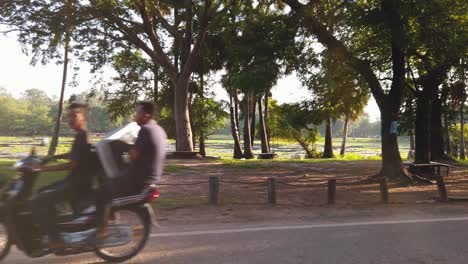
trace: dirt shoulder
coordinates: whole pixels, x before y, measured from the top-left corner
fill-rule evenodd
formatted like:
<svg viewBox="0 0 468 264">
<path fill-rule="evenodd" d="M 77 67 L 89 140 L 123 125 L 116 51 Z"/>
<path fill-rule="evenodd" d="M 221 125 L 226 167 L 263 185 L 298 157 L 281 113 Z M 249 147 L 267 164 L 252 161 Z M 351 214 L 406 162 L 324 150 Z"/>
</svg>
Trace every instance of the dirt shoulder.
<svg viewBox="0 0 468 264">
<path fill-rule="evenodd" d="M 390 204 L 386 205 L 380 203 L 379 184 L 363 184 L 359 182 L 380 171 L 380 161 L 327 162 L 313 163 L 273 162 L 258 163 L 253 166 L 244 164 L 226 164 L 214 162 L 198 161 L 172 160 L 162 182 L 160 199 L 155 204 L 160 222 L 166 225 L 213 223 L 229 223 L 288 219 L 293 220 L 313 220 L 358 217 L 410 216 L 423 217 L 441 214 L 462 214 L 468 212 L 468 202 L 442 203 L 434 201 L 438 194 L 436 185 L 427 185 L 402 187 L 390 182 Z M 468 197 L 468 167 L 452 167 L 449 177 L 445 179 L 450 197 Z M 208 180 L 210 176 L 217 176 L 220 181 L 220 204 L 216 206 L 208 205 Z M 267 188 L 266 182 L 269 177 L 277 178 L 277 205 L 267 205 Z M 336 204 L 332 206 L 327 205 L 327 195 L 326 182 L 330 179 L 337 179 L 337 189 Z"/>
</svg>

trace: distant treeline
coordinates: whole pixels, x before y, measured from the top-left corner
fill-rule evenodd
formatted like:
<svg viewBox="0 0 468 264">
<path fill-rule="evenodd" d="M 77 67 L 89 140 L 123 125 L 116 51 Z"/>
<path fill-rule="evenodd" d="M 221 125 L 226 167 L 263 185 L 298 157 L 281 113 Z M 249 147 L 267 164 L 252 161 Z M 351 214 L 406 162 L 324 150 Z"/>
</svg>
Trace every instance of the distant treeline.
<svg viewBox="0 0 468 264">
<path fill-rule="evenodd" d="M 4 89 L 0 87 L 0 135 L 7 136 L 16 136 L 14 135 L 28 136 L 37 135 L 48 136 L 52 135 L 58 108 L 58 101 L 48 97 L 44 91 L 37 89 L 30 89 L 25 91 L 19 98 L 15 98 Z M 92 133 L 101 133 L 106 132 L 120 125 L 120 122 L 111 122 L 105 106 L 98 100 L 95 99 L 91 100 L 87 100 L 89 107 L 88 127 Z M 69 135 L 73 133 L 68 126 L 66 111 L 63 116 L 61 130 L 61 135 Z M 72 100 L 84 101 L 84 95 L 72 96 Z"/>
<path fill-rule="evenodd" d="M 349 127 L 348 136 L 351 137 L 367 138 L 374 137 L 380 137 L 380 120 L 375 121 L 371 121 L 370 116 L 364 112 L 359 119 L 355 121 L 350 123 Z M 344 120 L 338 118 L 332 125 L 332 133 L 333 137 L 337 138 L 343 136 L 343 130 Z M 226 119 L 223 129 L 219 129 L 213 134 L 231 135 L 231 130 L 230 123 L 228 119 Z M 319 125 L 319 132 L 321 137 L 325 137 L 325 124 Z M 243 118 L 240 118 L 240 129 L 243 130 Z M 257 130 L 256 136 L 258 139 L 259 133 Z M 258 127 L 258 121 L 257 124 Z"/>
</svg>

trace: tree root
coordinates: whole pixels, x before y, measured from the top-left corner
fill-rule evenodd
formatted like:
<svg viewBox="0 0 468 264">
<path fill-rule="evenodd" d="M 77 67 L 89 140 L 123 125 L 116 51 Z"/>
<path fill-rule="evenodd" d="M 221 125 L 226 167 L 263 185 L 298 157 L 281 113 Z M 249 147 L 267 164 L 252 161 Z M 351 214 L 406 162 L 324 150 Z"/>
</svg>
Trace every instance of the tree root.
<svg viewBox="0 0 468 264">
<path fill-rule="evenodd" d="M 438 162 L 445 163 L 456 166 L 467 167 L 467 165 L 459 162 L 456 158 L 448 154 L 444 154 L 440 160 L 438 160 Z"/>
<path fill-rule="evenodd" d="M 416 185 L 427 185 L 434 183 L 430 180 L 435 180 L 435 177 L 432 175 L 425 175 L 412 173 L 406 168 L 401 168 L 398 178 L 389 178 L 389 180 L 396 183 L 401 186 Z M 356 182 L 355 184 L 374 184 L 379 183 L 384 176 L 382 170 L 380 173 L 370 176 L 362 180 Z"/>
<path fill-rule="evenodd" d="M 444 154 L 442 157 L 442 160 L 440 161 L 446 161 L 451 162 L 457 164 L 459 164 L 459 161 L 454 157 L 448 154 Z"/>
<path fill-rule="evenodd" d="M 413 185 L 418 184 L 422 184 L 426 185 L 433 184 L 431 181 L 431 180 L 435 180 L 437 178 L 434 178 L 432 174 L 430 175 L 422 174 L 418 174 L 412 173 L 406 168 L 402 168 L 401 171 L 400 177 L 403 181 L 407 180 L 408 181 Z"/>
</svg>

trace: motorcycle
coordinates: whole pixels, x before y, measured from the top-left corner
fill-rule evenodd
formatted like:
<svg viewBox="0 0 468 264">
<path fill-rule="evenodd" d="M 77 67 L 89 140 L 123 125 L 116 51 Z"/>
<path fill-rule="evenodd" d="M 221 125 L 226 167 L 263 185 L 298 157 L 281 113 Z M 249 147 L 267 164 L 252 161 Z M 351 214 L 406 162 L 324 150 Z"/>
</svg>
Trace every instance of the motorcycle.
<svg viewBox="0 0 468 264">
<path fill-rule="evenodd" d="M 152 221 L 152 209 L 149 204 L 160 195 L 156 188 L 150 188 L 137 195 L 113 199 L 111 205 L 111 216 L 107 228 L 108 236 L 102 241 L 96 241 L 95 236 L 97 224 L 95 207 L 92 203 L 77 210 L 70 208 L 58 208 L 60 213 L 56 224 L 65 245 L 61 250 L 50 250 L 47 246 L 46 236 L 33 219 L 32 210 L 32 203 L 34 195 L 34 185 L 38 176 L 34 169 L 39 164 L 44 164 L 47 160 L 37 157 L 34 153 L 17 161 L 14 167 L 18 173 L 7 185 L 5 183 L 0 206 L 0 262 L 7 256 L 12 245 L 14 245 L 29 257 L 36 258 L 51 254 L 62 256 L 93 252 L 99 257 L 108 262 L 123 262 L 137 255 L 144 247 L 151 231 Z"/>
</svg>

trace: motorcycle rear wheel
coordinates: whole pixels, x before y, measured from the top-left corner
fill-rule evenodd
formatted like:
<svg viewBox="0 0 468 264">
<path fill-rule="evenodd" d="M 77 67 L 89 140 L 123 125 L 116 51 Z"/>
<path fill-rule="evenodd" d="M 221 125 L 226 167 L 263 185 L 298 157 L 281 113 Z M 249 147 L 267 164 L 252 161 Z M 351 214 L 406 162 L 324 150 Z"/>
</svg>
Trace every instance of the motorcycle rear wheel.
<svg viewBox="0 0 468 264">
<path fill-rule="evenodd" d="M 11 246 L 10 236 L 9 236 L 7 227 L 4 222 L 0 222 L 0 261 L 2 261 L 8 254 L 10 250 Z"/>
<path fill-rule="evenodd" d="M 112 214 L 115 216 L 114 224 L 130 226 L 131 232 L 131 242 L 126 245 L 108 248 L 98 248 L 95 253 L 99 257 L 108 262 L 113 262 L 115 263 L 127 261 L 137 255 L 144 247 L 151 231 L 151 219 L 147 210 L 143 208 L 129 208 L 127 209 L 119 209 Z"/>
</svg>

